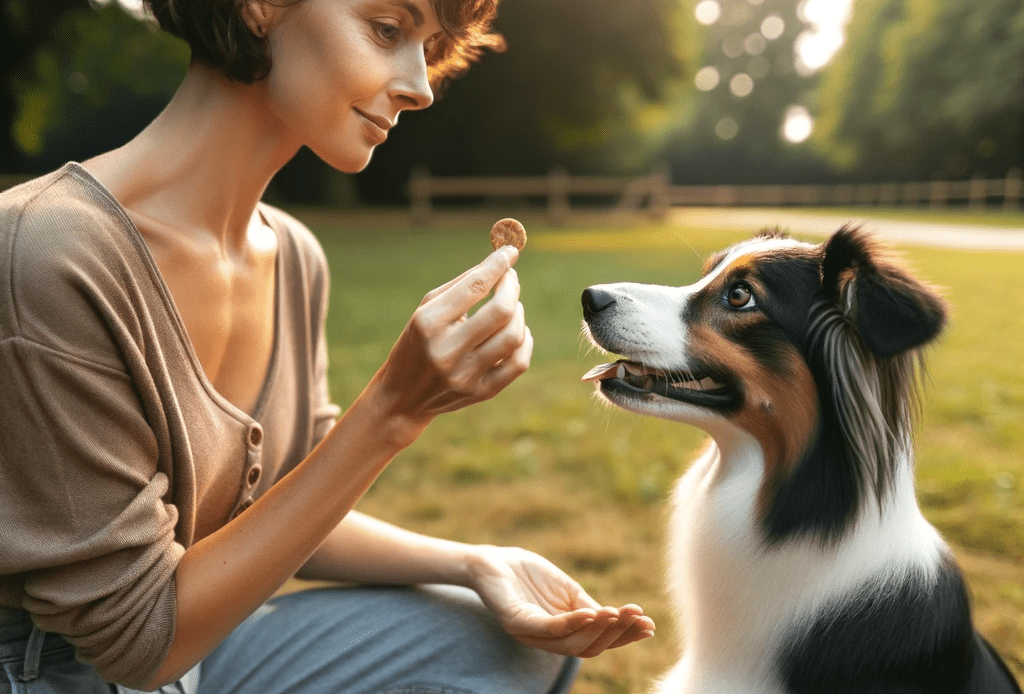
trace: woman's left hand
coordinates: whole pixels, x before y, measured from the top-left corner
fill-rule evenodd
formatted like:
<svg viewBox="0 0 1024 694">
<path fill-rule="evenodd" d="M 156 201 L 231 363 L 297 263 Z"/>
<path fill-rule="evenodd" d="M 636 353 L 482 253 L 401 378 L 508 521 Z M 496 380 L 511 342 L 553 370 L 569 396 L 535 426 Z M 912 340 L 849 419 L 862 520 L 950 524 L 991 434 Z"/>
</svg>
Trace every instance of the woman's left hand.
<svg viewBox="0 0 1024 694">
<path fill-rule="evenodd" d="M 553 564 L 535 553 L 517 548 L 481 546 L 471 562 L 472 585 L 484 603 L 506 631 L 524 644 L 558 654 L 588 658 L 595 656 L 607 649 L 620 647 L 652 636 L 656 625 L 639 606 L 631 604 L 620 607 L 602 606 L 591 598 L 578 584 Z"/>
</svg>

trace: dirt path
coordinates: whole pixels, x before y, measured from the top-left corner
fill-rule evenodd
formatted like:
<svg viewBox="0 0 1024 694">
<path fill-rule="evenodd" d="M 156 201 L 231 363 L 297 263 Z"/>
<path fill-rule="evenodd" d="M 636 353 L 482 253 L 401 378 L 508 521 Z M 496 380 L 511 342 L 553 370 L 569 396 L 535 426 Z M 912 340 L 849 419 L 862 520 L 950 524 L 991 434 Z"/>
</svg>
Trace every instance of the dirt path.
<svg viewBox="0 0 1024 694">
<path fill-rule="evenodd" d="M 980 250 L 1024 252 L 1024 229 L 1009 227 L 985 226 L 970 224 L 930 223 L 926 222 L 888 219 L 868 213 L 859 217 L 804 213 L 780 208 L 712 208 L 682 207 L 671 210 L 670 215 L 674 223 L 687 226 L 704 226 L 723 229 L 756 229 L 776 225 L 795 233 L 827 236 L 844 224 L 859 223 L 891 244 L 917 245 Z"/>
</svg>

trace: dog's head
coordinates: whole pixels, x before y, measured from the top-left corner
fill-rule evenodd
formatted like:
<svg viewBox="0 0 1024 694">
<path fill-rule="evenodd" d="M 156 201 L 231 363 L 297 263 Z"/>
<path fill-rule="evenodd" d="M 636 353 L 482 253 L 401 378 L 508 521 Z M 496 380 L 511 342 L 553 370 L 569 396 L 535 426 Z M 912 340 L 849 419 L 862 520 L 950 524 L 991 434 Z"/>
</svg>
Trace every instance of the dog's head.
<svg viewBox="0 0 1024 694">
<path fill-rule="evenodd" d="M 600 394 L 611 403 L 635 412 L 699 425 L 722 443 L 742 432 L 759 444 L 765 469 L 759 503 L 769 537 L 779 539 L 805 530 L 827 541 L 840 535 L 869 495 L 882 503 L 899 460 L 905 460 L 910 443 L 920 348 L 938 335 L 945 322 L 945 308 L 939 296 L 887 257 L 866 233 L 845 227 L 820 246 L 798 241 L 772 230 L 708 258 L 700 281 L 685 287 L 621 284 L 592 286 L 583 293 L 584 328 L 594 344 L 625 359 L 593 369 L 584 379 L 598 381 Z"/>
</svg>

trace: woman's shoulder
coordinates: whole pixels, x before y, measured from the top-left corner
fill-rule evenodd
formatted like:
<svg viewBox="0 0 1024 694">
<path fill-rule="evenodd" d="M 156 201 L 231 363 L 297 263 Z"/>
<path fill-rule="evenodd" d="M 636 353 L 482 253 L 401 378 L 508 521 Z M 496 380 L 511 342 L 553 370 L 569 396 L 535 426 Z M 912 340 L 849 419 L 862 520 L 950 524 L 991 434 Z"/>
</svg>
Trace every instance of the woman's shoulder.
<svg viewBox="0 0 1024 694">
<path fill-rule="evenodd" d="M 130 223 L 120 206 L 80 165 L 70 163 L 57 170 L 0 193 L 0 254 L 18 256 L 11 261 L 26 262 L 36 257 L 56 259 L 69 252 L 80 258 L 89 251 L 95 239 L 107 246 L 115 238 L 131 244 L 131 238 L 124 233 Z"/>
<path fill-rule="evenodd" d="M 124 303 L 127 287 L 135 286 L 138 273 L 145 271 L 145 264 L 131 232 L 130 222 L 112 197 L 79 166 L 70 163 L 53 172 L 27 182 L 0 194 L 0 281 L 6 289 L 0 292 L 0 338 L 16 334 L 34 338 L 32 325 L 47 333 L 43 327 L 73 323 L 98 303 Z"/>
</svg>

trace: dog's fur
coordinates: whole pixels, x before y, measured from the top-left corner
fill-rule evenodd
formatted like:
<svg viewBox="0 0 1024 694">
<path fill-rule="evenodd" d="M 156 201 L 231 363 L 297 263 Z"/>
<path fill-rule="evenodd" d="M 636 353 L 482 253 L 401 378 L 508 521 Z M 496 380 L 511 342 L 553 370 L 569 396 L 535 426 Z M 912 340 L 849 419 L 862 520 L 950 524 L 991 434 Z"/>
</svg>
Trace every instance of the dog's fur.
<svg viewBox="0 0 1024 694">
<path fill-rule="evenodd" d="M 682 636 L 683 657 L 656 685 L 657 694 L 1021 694 L 1006 666 L 972 626 L 967 590 L 947 546 L 920 512 L 914 492 L 912 427 L 921 370 L 920 348 L 936 338 L 945 324 L 946 309 L 938 294 L 886 256 L 865 232 L 845 227 L 820 246 L 797 241 L 770 230 L 708 259 L 701 280 L 687 288 L 626 284 L 597 285 L 583 292 L 584 330 L 597 346 L 626 359 L 596 369 L 584 379 L 598 381 L 601 397 L 629 411 L 694 424 L 709 433 L 712 441 L 673 488 L 668 555 L 669 592 Z"/>
</svg>

